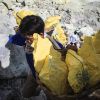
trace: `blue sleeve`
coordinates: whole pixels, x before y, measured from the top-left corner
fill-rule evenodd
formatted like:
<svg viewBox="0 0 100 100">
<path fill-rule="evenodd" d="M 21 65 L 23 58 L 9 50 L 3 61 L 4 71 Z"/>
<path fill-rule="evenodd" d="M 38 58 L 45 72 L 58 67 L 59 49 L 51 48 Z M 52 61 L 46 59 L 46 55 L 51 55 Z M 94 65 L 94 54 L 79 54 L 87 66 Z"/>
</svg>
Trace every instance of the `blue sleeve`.
<svg viewBox="0 0 100 100">
<path fill-rule="evenodd" d="M 25 45 L 25 43 L 26 39 L 23 37 L 18 33 L 19 34 L 16 34 L 10 37 L 8 42 L 21 46 Z"/>
<path fill-rule="evenodd" d="M 64 47 L 62 44 L 55 39 L 54 39 L 61 49 L 65 48 Z"/>
</svg>

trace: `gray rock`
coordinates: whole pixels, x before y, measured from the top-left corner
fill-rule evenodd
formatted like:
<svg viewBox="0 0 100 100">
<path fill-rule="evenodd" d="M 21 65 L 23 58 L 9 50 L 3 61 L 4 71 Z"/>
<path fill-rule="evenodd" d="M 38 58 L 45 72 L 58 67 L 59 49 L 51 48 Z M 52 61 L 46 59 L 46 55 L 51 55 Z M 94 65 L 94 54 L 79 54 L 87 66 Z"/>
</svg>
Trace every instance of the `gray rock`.
<svg viewBox="0 0 100 100">
<path fill-rule="evenodd" d="M 65 4 L 69 2 L 71 0 L 52 0 L 54 3 L 59 4 Z"/>
<path fill-rule="evenodd" d="M 4 0 L 0 0 L 0 4 L 2 1 Z"/>
<path fill-rule="evenodd" d="M 2 19 L 0 22 L 0 34 L 9 34 L 7 35 L 11 34 L 15 34 L 14 27 L 16 23 L 14 25 L 14 21 L 16 21 L 8 15 L 5 15 L 1 14 L 0 17 L 0 19 Z M 12 21 L 13 21 L 13 22 L 12 23 Z"/>
<path fill-rule="evenodd" d="M 9 61 L 10 63 L 8 67 L 4 69 L 3 69 L 1 65 L 0 67 L 0 79 L 11 78 L 16 77 L 27 76 L 28 70 L 28 66 L 25 55 L 23 48 L 23 47 L 12 45 L 14 44 L 7 44 L 6 46 L 10 51 L 10 57 Z"/>
<path fill-rule="evenodd" d="M 33 7 L 31 6 L 34 5 L 35 0 L 25 0 L 26 7 L 27 6 Z"/>
<path fill-rule="evenodd" d="M 17 2 L 21 3 L 25 0 L 16 0 Z"/>
<path fill-rule="evenodd" d="M 21 94 L 21 89 L 22 89 L 26 79 L 26 77 L 23 77 L 19 78 L 7 79 L 3 79 L 1 80 L 0 78 L 0 100 L 25 100 Z"/>
<path fill-rule="evenodd" d="M 0 44 L 1 42 L 0 49 L 0 59 L 1 63 L 0 68 L 0 79 L 9 78 L 24 76 L 28 75 L 27 74 L 27 69 L 28 65 L 26 59 L 23 47 L 18 46 L 11 44 L 7 44 L 8 38 L 9 40 L 9 35 L 11 35 L 15 34 L 15 30 L 14 32 L 13 27 L 15 25 L 14 23 L 14 19 L 12 18 L 10 14 L 8 15 L 0 15 L 0 17 L 2 20 L 0 22 Z M 10 21 L 12 20 L 13 22 Z M 6 48 L 5 46 L 6 44 Z"/>
<path fill-rule="evenodd" d="M 1 66 L 0 67 L 5 68 L 7 68 L 9 66 L 10 62 L 9 60 L 10 56 L 10 50 L 8 50 L 8 49 L 4 47 L 0 47 L 0 56 Z"/>
<path fill-rule="evenodd" d="M 6 6 L 2 3 L 0 3 L 0 17 L 2 15 L 6 15 L 8 12 L 8 10 Z"/>
<path fill-rule="evenodd" d="M 13 4 L 12 0 L 5 0 L 1 1 L 4 2 L 9 9 L 10 9 Z"/>
</svg>

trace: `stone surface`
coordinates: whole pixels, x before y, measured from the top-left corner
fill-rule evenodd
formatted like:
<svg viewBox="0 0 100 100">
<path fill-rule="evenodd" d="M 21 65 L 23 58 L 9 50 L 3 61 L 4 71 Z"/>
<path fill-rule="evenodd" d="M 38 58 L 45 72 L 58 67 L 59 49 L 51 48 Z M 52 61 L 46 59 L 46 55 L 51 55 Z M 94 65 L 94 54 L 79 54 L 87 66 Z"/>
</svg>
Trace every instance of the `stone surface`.
<svg viewBox="0 0 100 100">
<path fill-rule="evenodd" d="M 62 25 L 64 25 L 69 33 L 75 31 L 73 30 L 80 29 L 83 33 L 87 33 L 87 35 L 93 34 L 96 31 L 100 29 L 100 0 L 0 0 L 0 44 L 0 100 L 40 100 L 38 99 L 42 100 L 41 97 L 30 98 L 28 99 L 24 99 L 21 94 L 21 90 L 24 83 L 26 79 L 27 73 L 27 72 L 29 69 L 25 56 L 24 50 L 23 47 L 12 45 L 14 44 L 7 44 L 8 39 L 10 35 L 14 35 L 15 34 L 14 27 L 17 25 L 14 17 L 13 14 L 14 11 L 18 11 L 20 9 L 28 9 L 32 10 L 42 17 L 44 21 L 49 16 L 59 15 L 62 17 L 61 20 Z M 3 1 L 4 3 L 1 2 Z"/>
<path fill-rule="evenodd" d="M 0 4 L 2 1 L 4 0 L 0 0 Z"/>
<path fill-rule="evenodd" d="M 5 3 L 8 8 L 10 8 L 13 4 L 12 0 L 4 0 L 1 2 Z"/>
<path fill-rule="evenodd" d="M 6 47 L 9 51 L 10 49 L 10 55 L 6 54 L 7 55 L 3 55 L 3 58 L 5 58 L 5 61 L 7 59 L 9 63 L 9 67 L 8 65 L 7 68 L 3 68 L 6 66 L 0 66 L 0 79 L 10 78 L 23 76 L 27 76 L 28 68 L 28 66 L 25 55 L 23 48 L 23 47 L 16 46 L 12 44 L 7 44 L 5 49 L 3 48 L 4 49 L 3 53 L 6 49 Z M 2 63 L 5 63 L 4 59 L 3 61 L 2 59 Z"/>
<path fill-rule="evenodd" d="M 17 77 L 24 76 L 28 75 L 27 74 L 28 66 L 25 55 L 23 47 L 18 46 L 11 44 L 7 44 L 10 35 L 14 35 L 15 34 L 14 27 L 15 25 L 16 27 L 16 23 L 14 17 L 12 16 L 12 12 L 9 11 L 8 13 L 7 11 L 7 15 L 4 15 L 3 12 L 0 14 L 0 19 L 3 19 L 0 22 L 0 63 L 1 61 L 0 66 L 0 79 Z"/>
<path fill-rule="evenodd" d="M 0 17 L 2 15 L 6 15 L 8 12 L 8 10 L 6 6 L 2 3 L 0 3 Z"/>
<path fill-rule="evenodd" d="M 5 69 L 6 68 L 9 66 L 10 62 L 9 60 L 10 56 L 10 50 L 8 50 L 8 49 L 4 47 L 0 47 L 0 58 L 1 64 L 0 69 L 1 67 Z M 6 72 L 5 74 L 7 74 Z M 2 74 L 2 71 L 1 72 Z M 4 74 L 3 75 L 4 77 Z"/>
<path fill-rule="evenodd" d="M 64 4 L 70 2 L 70 0 L 51 0 L 57 4 Z"/>
<path fill-rule="evenodd" d="M 14 21 L 13 18 L 11 18 L 8 14 L 8 12 L 6 15 L 2 14 L 0 15 L 0 19 L 2 19 L 0 22 L 0 34 L 6 34 L 8 35 L 13 34 L 11 35 L 15 34 L 14 27 L 16 23 L 14 24 L 15 19 Z"/>
</svg>

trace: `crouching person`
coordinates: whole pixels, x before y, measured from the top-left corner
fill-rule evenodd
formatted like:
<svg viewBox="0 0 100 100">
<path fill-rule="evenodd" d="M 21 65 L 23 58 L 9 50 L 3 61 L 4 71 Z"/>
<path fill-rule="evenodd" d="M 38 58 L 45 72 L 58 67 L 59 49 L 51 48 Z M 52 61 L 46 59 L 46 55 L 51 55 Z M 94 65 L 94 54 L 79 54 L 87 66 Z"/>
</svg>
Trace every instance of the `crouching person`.
<svg viewBox="0 0 100 100">
<path fill-rule="evenodd" d="M 33 52 L 34 48 L 31 47 L 31 45 L 34 41 L 33 34 L 36 33 L 42 36 L 43 36 L 44 30 L 44 26 L 45 26 L 43 21 L 41 17 L 34 15 L 29 15 L 25 16 L 22 20 L 19 15 L 18 17 L 21 21 L 17 32 L 14 36 L 10 37 L 9 42 L 14 44 L 16 45 L 23 46 L 25 48 L 26 58 L 32 73 L 33 74 L 28 75 L 27 81 L 26 82 L 22 91 L 23 96 L 27 98 L 38 95 L 36 94 L 36 90 L 38 86 L 36 79 L 36 72 L 34 66 L 33 56 Z"/>
</svg>

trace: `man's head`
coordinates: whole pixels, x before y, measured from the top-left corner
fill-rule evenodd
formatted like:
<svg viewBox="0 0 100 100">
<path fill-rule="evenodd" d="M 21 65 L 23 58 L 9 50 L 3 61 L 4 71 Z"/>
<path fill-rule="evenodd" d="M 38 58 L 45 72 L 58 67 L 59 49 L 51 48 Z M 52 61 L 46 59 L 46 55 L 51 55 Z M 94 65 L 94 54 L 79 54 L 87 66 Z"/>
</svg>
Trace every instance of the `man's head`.
<svg viewBox="0 0 100 100">
<path fill-rule="evenodd" d="M 75 36 L 77 33 L 76 29 L 74 32 Z"/>
<path fill-rule="evenodd" d="M 40 35 L 44 33 L 44 29 L 45 25 L 44 22 L 41 17 L 34 15 L 30 15 L 25 17 L 24 17 L 21 22 L 19 26 L 19 30 L 22 36 L 23 34 L 24 37 L 29 36 L 31 36 L 35 33 L 41 34 Z"/>
</svg>

